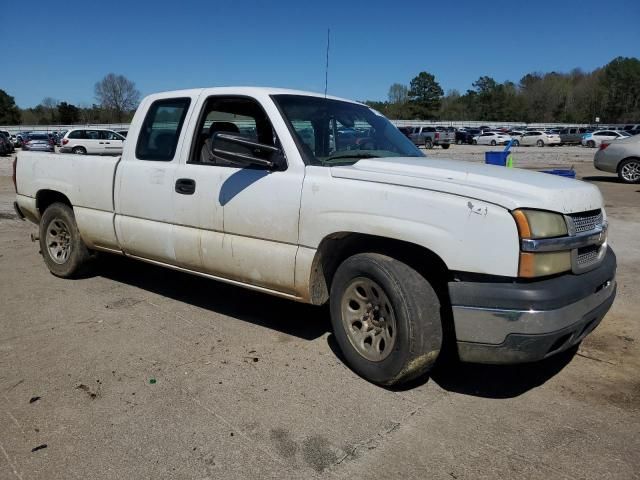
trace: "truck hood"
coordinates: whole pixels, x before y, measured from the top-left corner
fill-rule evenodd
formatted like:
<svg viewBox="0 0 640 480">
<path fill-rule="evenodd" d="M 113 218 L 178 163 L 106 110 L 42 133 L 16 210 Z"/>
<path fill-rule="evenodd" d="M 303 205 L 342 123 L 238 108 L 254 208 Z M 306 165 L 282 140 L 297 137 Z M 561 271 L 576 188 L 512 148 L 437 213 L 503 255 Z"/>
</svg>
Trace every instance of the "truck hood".
<svg viewBox="0 0 640 480">
<path fill-rule="evenodd" d="M 534 171 L 453 160 L 406 157 L 388 157 L 386 158 L 364 159 L 353 165 L 331 167 L 331 177 L 392 185 L 403 186 L 440 192 L 479 200 L 499 205 L 510 210 L 518 208 L 533 208 L 559 212 L 565 214 L 602 208 L 603 204 L 601 193 L 597 187 L 582 181 Z"/>
</svg>

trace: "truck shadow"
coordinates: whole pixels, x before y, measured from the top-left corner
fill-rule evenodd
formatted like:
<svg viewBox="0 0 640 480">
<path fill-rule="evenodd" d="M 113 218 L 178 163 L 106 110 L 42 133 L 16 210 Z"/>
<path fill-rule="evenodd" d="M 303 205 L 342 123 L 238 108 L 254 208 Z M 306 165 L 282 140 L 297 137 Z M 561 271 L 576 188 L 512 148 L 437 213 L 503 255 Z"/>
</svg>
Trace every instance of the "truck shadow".
<svg viewBox="0 0 640 480">
<path fill-rule="evenodd" d="M 565 366 L 569 364 L 577 352 L 578 345 L 568 350 L 541 361 L 527 364 L 511 365 L 489 365 L 466 363 L 461 362 L 452 354 L 446 355 L 438 361 L 431 375 L 431 379 L 442 388 L 448 391 L 462 394 L 487 398 L 502 399 L 516 397 L 543 384 L 560 372 Z"/>
<path fill-rule="evenodd" d="M 617 176 L 586 176 L 581 178 L 581 180 L 591 182 L 614 183 L 618 183 L 622 184 L 622 183 L 618 178 Z"/>
<path fill-rule="evenodd" d="M 94 274 L 103 277 L 213 312 L 235 318 L 306 340 L 315 340 L 330 331 L 329 313 L 327 309 L 299 303 L 196 276 L 118 256 L 105 255 L 96 262 Z"/>
</svg>

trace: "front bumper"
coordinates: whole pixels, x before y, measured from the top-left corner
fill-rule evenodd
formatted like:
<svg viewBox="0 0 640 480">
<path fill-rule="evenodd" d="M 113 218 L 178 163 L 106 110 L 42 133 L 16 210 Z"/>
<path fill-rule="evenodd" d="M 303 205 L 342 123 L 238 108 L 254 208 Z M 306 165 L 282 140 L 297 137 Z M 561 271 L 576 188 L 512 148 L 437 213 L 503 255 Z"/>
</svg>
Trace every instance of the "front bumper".
<svg viewBox="0 0 640 480">
<path fill-rule="evenodd" d="M 540 360 L 565 350 L 578 343 L 596 327 L 611 307 L 616 293 L 615 273 L 616 269 L 616 257 L 609 247 L 604 259 L 598 268 L 580 275 L 568 274 L 546 280 L 519 283 L 515 282 L 492 283 L 484 282 L 454 282 L 449 285 L 458 352 L 461 360 L 470 362 L 498 364 L 520 363 Z"/>
</svg>

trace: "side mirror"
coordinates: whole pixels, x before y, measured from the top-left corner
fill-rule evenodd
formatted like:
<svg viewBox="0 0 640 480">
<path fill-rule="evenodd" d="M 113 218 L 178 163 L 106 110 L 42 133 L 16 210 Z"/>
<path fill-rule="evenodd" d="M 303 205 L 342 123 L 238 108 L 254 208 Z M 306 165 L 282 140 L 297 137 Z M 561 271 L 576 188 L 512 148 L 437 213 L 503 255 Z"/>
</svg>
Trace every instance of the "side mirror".
<svg viewBox="0 0 640 480">
<path fill-rule="evenodd" d="M 214 134 L 212 142 L 212 152 L 214 156 L 222 160 L 243 166 L 252 165 L 256 165 L 270 169 L 275 169 L 282 165 L 283 158 L 281 149 L 273 146 L 256 142 L 228 133 L 219 132 Z"/>
</svg>

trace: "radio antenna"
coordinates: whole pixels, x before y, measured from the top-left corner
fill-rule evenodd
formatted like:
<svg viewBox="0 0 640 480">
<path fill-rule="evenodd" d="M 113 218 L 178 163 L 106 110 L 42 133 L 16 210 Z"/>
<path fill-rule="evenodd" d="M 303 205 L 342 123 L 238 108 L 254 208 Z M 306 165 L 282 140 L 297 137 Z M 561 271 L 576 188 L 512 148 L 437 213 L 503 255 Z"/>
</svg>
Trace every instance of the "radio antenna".
<svg viewBox="0 0 640 480">
<path fill-rule="evenodd" d="M 325 98 L 327 97 L 328 77 L 329 59 L 330 37 L 330 30 L 328 27 L 327 33 L 327 37 L 326 56 L 325 77 L 325 88 L 324 92 Z"/>
</svg>

